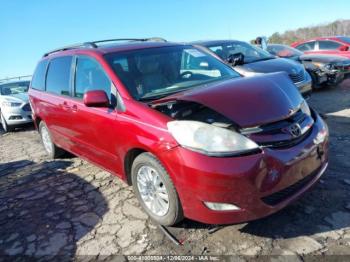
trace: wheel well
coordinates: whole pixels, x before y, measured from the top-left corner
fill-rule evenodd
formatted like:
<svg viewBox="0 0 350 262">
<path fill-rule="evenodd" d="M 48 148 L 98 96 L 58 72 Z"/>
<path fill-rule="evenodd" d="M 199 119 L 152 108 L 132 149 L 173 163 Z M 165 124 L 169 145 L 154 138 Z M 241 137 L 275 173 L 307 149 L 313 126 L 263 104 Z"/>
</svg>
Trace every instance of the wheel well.
<svg viewBox="0 0 350 262">
<path fill-rule="evenodd" d="M 147 152 L 144 150 L 139 148 L 135 148 L 128 151 L 124 159 L 124 171 L 126 176 L 127 182 L 128 185 L 132 185 L 131 172 L 131 170 L 133 162 L 137 156 L 144 152 Z"/>
<path fill-rule="evenodd" d="M 38 131 L 39 129 L 39 125 L 41 121 L 42 121 L 40 117 L 36 117 L 35 120 L 35 125 L 37 129 Z"/>
</svg>

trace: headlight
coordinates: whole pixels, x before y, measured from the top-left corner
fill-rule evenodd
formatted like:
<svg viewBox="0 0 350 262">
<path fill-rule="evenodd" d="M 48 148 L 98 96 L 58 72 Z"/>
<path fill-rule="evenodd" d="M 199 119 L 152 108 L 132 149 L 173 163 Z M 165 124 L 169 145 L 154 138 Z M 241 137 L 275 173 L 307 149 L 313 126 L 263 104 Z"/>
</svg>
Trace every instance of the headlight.
<svg viewBox="0 0 350 262">
<path fill-rule="evenodd" d="M 300 108 L 303 113 L 309 115 L 307 116 L 311 116 L 311 111 L 306 101 L 304 99 L 300 106 Z"/>
<path fill-rule="evenodd" d="M 335 68 L 336 67 L 332 64 L 326 64 L 324 67 L 325 69 L 330 70 L 334 70 Z"/>
<path fill-rule="evenodd" d="M 320 62 L 312 62 L 313 65 L 319 68 L 321 68 L 325 66 L 325 64 Z"/>
<path fill-rule="evenodd" d="M 7 107 L 18 107 L 22 105 L 22 103 L 14 102 L 10 102 L 4 101 L 6 102 L 2 102 L 2 106 Z"/>
<path fill-rule="evenodd" d="M 167 125 L 170 132 L 181 146 L 207 155 L 214 156 L 232 155 L 244 153 L 258 149 L 259 147 L 256 143 L 242 135 L 233 131 L 201 122 L 193 121 L 171 121 L 167 123 Z"/>
</svg>

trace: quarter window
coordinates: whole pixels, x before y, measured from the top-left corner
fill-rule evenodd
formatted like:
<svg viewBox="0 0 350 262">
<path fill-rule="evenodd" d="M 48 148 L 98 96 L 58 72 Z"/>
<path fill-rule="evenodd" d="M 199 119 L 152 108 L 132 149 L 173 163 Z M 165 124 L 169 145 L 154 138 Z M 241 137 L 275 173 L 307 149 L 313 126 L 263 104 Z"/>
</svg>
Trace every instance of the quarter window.
<svg viewBox="0 0 350 262">
<path fill-rule="evenodd" d="M 342 44 L 332 41 L 319 41 L 319 50 L 334 50 L 338 49 L 341 45 Z"/>
<path fill-rule="evenodd" d="M 50 61 L 49 67 L 47 75 L 46 88 L 47 91 L 53 93 L 60 95 L 64 95 L 69 96 L 70 94 L 70 73 L 71 69 L 72 57 L 68 56 L 67 57 L 63 57 L 55 58 Z"/>
<path fill-rule="evenodd" d="M 39 63 L 37 66 L 31 82 L 31 88 L 39 90 L 45 90 L 45 80 L 46 70 L 48 62 L 47 60 L 44 60 L 40 62 Z"/>
<path fill-rule="evenodd" d="M 111 97 L 111 82 L 102 68 L 98 62 L 93 59 L 86 57 L 79 57 L 77 61 L 76 71 L 75 84 L 75 91 L 74 96 L 78 98 L 83 98 L 85 92 L 92 90 L 101 90 L 105 91 L 108 96 Z"/>
</svg>

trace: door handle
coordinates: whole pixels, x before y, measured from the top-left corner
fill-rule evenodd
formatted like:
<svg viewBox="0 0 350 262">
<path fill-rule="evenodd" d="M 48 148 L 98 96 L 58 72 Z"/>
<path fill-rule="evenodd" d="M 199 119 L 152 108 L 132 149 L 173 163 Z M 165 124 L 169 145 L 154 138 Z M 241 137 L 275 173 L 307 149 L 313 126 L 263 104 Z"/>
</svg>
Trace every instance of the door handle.
<svg viewBox="0 0 350 262">
<path fill-rule="evenodd" d="M 70 110 L 71 108 L 65 100 L 62 105 L 62 108 L 65 110 Z"/>
<path fill-rule="evenodd" d="M 71 108 L 73 112 L 77 112 L 78 108 L 77 105 L 73 105 Z"/>
</svg>

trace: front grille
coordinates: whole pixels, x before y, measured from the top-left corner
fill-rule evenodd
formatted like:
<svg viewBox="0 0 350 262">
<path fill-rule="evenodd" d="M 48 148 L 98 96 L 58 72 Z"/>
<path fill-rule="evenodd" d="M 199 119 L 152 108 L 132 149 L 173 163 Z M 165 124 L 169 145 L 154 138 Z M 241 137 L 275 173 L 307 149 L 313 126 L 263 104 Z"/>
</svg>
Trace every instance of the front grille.
<svg viewBox="0 0 350 262">
<path fill-rule="evenodd" d="M 300 123 L 304 121 L 306 117 L 306 116 L 300 109 L 292 115 L 286 119 L 281 120 L 276 122 L 265 124 L 260 126 L 260 130 L 261 129 L 263 133 L 269 134 L 273 134 L 280 133 L 282 129 L 288 126 L 293 123 Z"/>
<path fill-rule="evenodd" d="M 302 135 L 294 139 L 287 140 L 283 141 L 278 141 L 264 142 L 260 142 L 259 145 L 261 146 L 278 149 L 282 149 L 291 147 L 296 145 L 300 143 L 309 136 L 312 130 L 312 127 Z"/>
<path fill-rule="evenodd" d="M 305 73 L 304 70 L 301 70 L 301 71 L 295 74 L 290 74 L 289 76 L 291 80 L 295 83 L 301 82 L 304 81 L 305 77 Z"/>
<path fill-rule="evenodd" d="M 286 119 L 271 123 L 262 125 L 254 130 L 245 129 L 241 129 L 240 132 L 244 134 L 248 134 L 251 139 L 252 139 L 261 146 L 266 147 L 278 149 L 288 148 L 300 143 L 304 140 L 311 134 L 313 127 L 314 119 L 304 113 L 300 109 L 292 115 Z M 293 137 L 285 130 L 293 124 L 299 124 L 300 127 L 305 127 L 309 126 L 307 131 L 306 131 L 301 135 L 297 137 Z M 270 136 L 268 137 L 272 138 L 267 140 L 261 138 L 262 137 Z"/>
<path fill-rule="evenodd" d="M 306 186 L 318 175 L 319 169 L 317 169 L 317 170 L 300 180 L 294 184 L 280 191 L 274 193 L 268 196 L 266 196 L 260 199 L 266 204 L 272 206 L 274 206 L 280 203 L 299 192 L 301 190 Z"/>
<path fill-rule="evenodd" d="M 23 111 L 30 112 L 32 111 L 29 103 L 26 104 L 22 107 Z"/>
</svg>

